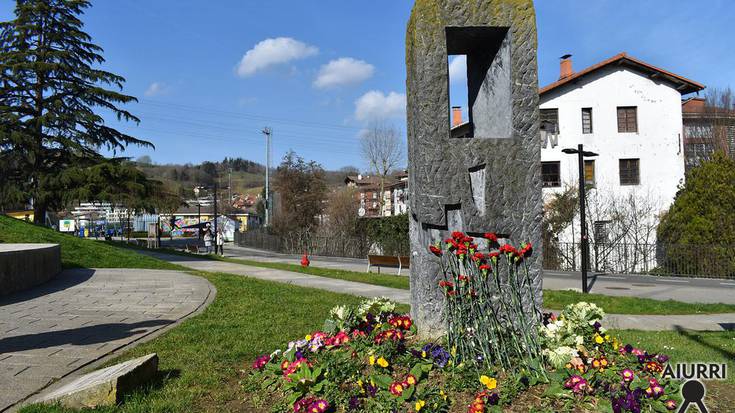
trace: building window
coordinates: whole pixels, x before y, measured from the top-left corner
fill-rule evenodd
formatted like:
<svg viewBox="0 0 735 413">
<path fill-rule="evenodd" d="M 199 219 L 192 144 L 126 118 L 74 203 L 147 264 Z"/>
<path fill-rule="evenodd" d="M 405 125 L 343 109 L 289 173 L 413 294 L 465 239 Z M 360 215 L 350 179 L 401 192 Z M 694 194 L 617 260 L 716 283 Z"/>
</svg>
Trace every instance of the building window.
<svg viewBox="0 0 735 413">
<path fill-rule="evenodd" d="M 558 109 L 554 108 L 552 109 L 540 109 L 541 130 L 545 131 L 550 134 L 559 134 L 559 128 Z"/>
<path fill-rule="evenodd" d="M 639 164 L 639 159 L 620 159 L 619 163 L 620 185 L 639 185 L 640 181 Z"/>
<path fill-rule="evenodd" d="M 629 107 L 617 107 L 618 127 L 618 133 L 638 133 L 637 120 L 637 107 L 633 106 Z"/>
<path fill-rule="evenodd" d="M 554 161 L 552 162 L 542 162 L 542 177 L 543 187 L 557 187 L 561 186 L 560 177 L 560 161 Z"/>
<path fill-rule="evenodd" d="M 377 192 L 373 192 L 372 194 L 372 198 L 375 199 L 377 199 Z"/>
<path fill-rule="evenodd" d="M 609 229 L 608 227 L 611 221 L 594 221 L 594 243 L 599 244 L 605 243 L 609 241 Z"/>
<path fill-rule="evenodd" d="M 584 164 L 585 186 L 595 186 L 595 160 L 585 160 Z"/>
<path fill-rule="evenodd" d="M 584 134 L 589 134 L 593 133 L 592 118 L 592 108 L 582 108 L 582 130 Z"/>
</svg>

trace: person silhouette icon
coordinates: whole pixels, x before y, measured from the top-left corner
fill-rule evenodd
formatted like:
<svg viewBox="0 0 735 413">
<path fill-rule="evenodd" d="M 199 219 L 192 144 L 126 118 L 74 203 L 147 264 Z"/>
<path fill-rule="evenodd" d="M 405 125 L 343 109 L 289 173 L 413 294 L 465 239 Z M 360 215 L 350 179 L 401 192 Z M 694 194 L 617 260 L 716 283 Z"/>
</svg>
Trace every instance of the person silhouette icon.
<svg viewBox="0 0 735 413">
<path fill-rule="evenodd" d="M 684 400 L 678 412 L 679 413 L 685 413 L 687 410 L 690 404 L 694 403 L 701 413 L 709 413 L 703 401 L 705 394 L 705 387 L 699 380 L 688 380 L 682 387 L 681 392 Z"/>
</svg>

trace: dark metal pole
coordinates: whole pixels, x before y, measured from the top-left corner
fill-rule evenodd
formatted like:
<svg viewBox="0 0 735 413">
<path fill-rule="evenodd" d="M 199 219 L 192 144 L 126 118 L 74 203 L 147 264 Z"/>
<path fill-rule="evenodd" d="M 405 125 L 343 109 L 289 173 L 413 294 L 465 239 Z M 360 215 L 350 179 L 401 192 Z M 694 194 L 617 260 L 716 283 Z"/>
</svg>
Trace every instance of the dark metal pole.
<svg viewBox="0 0 735 413">
<path fill-rule="evenodd" d="M 215 180 L 214 187 L 214 228 L 215 246 L 216 244 L 217 224 L 217 183 Z"/>
<path fill-rule="evenodd" d="M 584 164 L 584 154 L 583 145 L 579 143 L 578 148 L 579 178 L 579 191 L 581 238 L 581 253 L 582 289 L 583 293 L 588 293 L 587 267 L 588 269 L 588 239 L 586 221 L 585 183 Z"/>
<path fill-rule="evenodd" d="M 197 203 L 198 209 L 198 223 L 197 230 L 198 234 L 198 238 L 200 241 L 202 237 L 201 230 L 201 205 L 199 202 L 199 200 L 197 200 L 198 204 Z"/>
</svg>

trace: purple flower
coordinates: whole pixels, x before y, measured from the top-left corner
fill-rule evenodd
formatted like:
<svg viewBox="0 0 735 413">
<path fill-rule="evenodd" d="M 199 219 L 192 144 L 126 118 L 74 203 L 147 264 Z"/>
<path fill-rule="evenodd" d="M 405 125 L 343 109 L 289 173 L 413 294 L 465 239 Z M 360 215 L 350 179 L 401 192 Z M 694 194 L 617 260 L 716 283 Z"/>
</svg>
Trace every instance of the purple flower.
<svg viewBox="0 0 735 413">
<path fill-rule="evenodd" d="M 662 364 L 665 364 L 669 359 L 668 355 L 660 354 L 657 357 L 657 361 Z"/>
<path fill-rule="evenodd" d="M 349 401 L 348 409 L 351 410 L 359 410 L 361 406 L 362 402 L 358 396 L 352 396 Z"/>
<path fill-rule="evenodd" d="M 628 344 L 624 347 L 625 352 L 630 353 L 634 350 L 633 349 L 632 345 Z"/>
<path fill-rule="evenodd" d="M 376 386 L 371 385 L 370 383 L 366 383 L 365 386 L 366 393 L 370 396 L 368 397 L 375 397 L 376 394 L 378 390 L 378 387 Z"/>
<path fill-rule="evenodd" d="M 497 405 L 499 401 L 499 395 L 496 393 L 492 393 L 488 396 L 487 400 L 487 404 L 492 405 Z"/>
<path fill-rule="evenodd" d="M 601 325 L 599 321 L 596 321 L 593 325 L 593 326 L 595 330 L 595 331 L 599 331 L 602 325 Z"/>
</svg>

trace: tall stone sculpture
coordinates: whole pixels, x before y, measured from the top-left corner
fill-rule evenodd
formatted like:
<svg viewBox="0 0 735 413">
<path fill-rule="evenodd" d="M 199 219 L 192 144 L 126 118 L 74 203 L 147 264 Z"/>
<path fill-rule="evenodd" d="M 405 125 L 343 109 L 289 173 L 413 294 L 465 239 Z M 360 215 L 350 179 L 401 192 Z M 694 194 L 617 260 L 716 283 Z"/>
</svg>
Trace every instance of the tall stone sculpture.
<svg viewBox="0 0 735 413">
<path fill-rule="evenodd" d="M 407 72 L 410 236 L 411 240 L 411 291 L 413 316 L 424 334 L 433 335 L 442 331 L 443 295 L 437 284 L 441 278 L 437 260 L 426 250 L 429 244 L 446 238 L 451 231 L 463 231 L 473 235 L 494 232 L 512 242 L 530 241 L 536 251 L 528 261 L 535 292 L 535 302 L 526 304 L 541 306 L 541 232 L 542 204 L 538 110 L 537 43 L 533 0 L 416 0 L 407 30 Z M 469 131 L 460 138 L 452 136 L 449 119 L 448 55 L 467 55 Z"/>
</svg>

